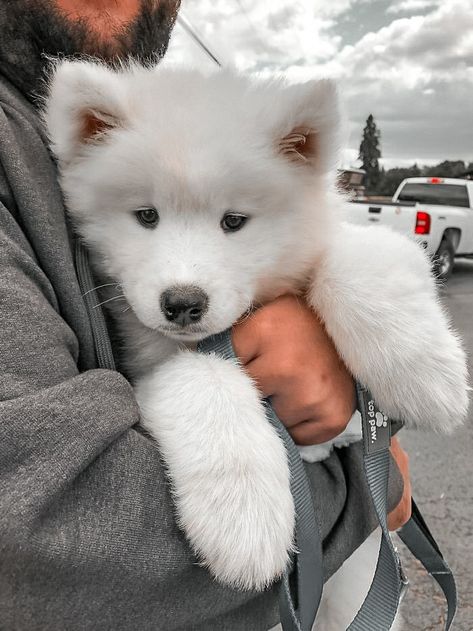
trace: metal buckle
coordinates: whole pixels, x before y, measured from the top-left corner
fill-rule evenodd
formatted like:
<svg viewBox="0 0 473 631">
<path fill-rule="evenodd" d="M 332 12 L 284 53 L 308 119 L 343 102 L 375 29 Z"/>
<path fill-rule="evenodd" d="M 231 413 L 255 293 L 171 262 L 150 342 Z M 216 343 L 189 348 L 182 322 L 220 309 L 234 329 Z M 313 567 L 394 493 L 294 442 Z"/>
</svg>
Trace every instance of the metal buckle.
<svg viewBox="0 0 473 631">
<path fill-rule="evenodd" d="M 398 567 L 400 582 L 401 584 L 399 596 L 399 605 L 401 604 L 404 598 L 408 591 L 409 587 L 409 581 L 404 571 L 399 553 L 397 547 L 394 547 Z"/>
</svg>

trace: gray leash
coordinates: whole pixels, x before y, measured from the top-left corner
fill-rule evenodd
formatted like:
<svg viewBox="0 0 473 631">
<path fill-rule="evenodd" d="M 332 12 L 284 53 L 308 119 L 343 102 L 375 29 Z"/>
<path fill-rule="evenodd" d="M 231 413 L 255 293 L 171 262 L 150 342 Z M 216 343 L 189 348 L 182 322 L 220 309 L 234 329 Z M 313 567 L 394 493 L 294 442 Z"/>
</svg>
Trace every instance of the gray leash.
<svg viewBox="0 0 473 631">
<path fill-rule="evenodd" d="M 399 602 L 407 586 L 398 555 L 392 543 L 387 526 L 387 493 L 389 466 L 390 422 L 378 409 L 367 391 L 357 385 L 358 405 L 362 418 L 365 472 L 376 512 L 382 529 L 382 540 L 375 575 L 367 596 L 348 631 L 389 631 L 396 614 Z M 292 593 L 289 568 L 282 579 L 279 600 L 281 621 L 284 631 L 311 631 L 319 605 L 323 586 L 323 562 L 321 540 L 315 517 L 310 488 L 298 450 L 285 428 L 272 409 L 270 403 L 265 401 L 268 420 L 278 432 L 286 447 L 291 475 L 291 486 L 296 512 L 296 527 L 295 536 L 298 553 L 294 559 L 294 567 L 296 599 Z M 456 611 L 457 597 L 454 578 L 414 501 L 412 519 L 397 533 L 440 586 L 445 596 L 448 607 L 445 631 L 450 629 Z M 76 240 L 74 250 L 77 275 L 89 318 L 94 341 L 98 367 L 115 370 L 115 363 L 106 323 L 101 307 L 97 308 L 91 295 L 94 285 L 85 248 Z M 227 331 L 199 343 L 199 351 L 216 354 L 226 359 L 236 359 L 231 342 L 231 332 Z"/>
<path fill-rule="evenodd" d="M 362 424 L 365 475 L 382 533 L 378 562 L 370 589 L 360 609 L 347 631 L 390 631 L 399 605 L 408 586 L 397 551 L 393 545 L 387 524 L 387 504 L 390 452 L 391 424 L 389 418 L 379 410 L 369 392 L 357 383 L 357 406 L 361 414 Z M 311 631 L 314 623 L 322 592 L 323 561 L 320 534 L 315 520 L 312 499 L 304 468 L 298 451 L 291 438 L 271 407 L 270 402 L 265 401 L 268 421 L 276 428 L 286 447 L 291 474 L 291 489 L 294 498 L 296 514 L 295 540 L 298 552 L 293 561 L 296 578 L 296 597 L 294 598 L 290 585 L 290 569 L 286 571 L 282 580 L 279 598 L 281 622 L 284 631 Z M 456 596 L 455 581 L 436 544 L 417 508 L 413 502 L 413 517 L 399 533 L 401 538 L 441 587 L 447 600 L 448 610 L 446 631 L 450 628 L 456 609 Z M 236 359 L 231 341 L 231 331 L 226 331 L 201 342 L 198 347 L 200 352 L 214 353 L 225 359 Z"/>
<path fill-rule="evenodd" d="M 358 405 L 362 418 L 365 472 L 376 512 L 382 531 L 382 539 L 377 566 L 371 587 L 363 604 L 354 620 L 349 627 L 349 631 L 389 631 L 395 618 L 401 594 L 407 585 L 397 553 L 392 543 L 387 526 L 387 499 L 389 464 L 390 428 L 389 419 L 380 413 L 367 391 L 357 386 Z M 291 474 L 291 489 L 295 503 L 296 517 L 295 537 L 296 547 L 299 552 L 293 561 L 296 578 L 296 599 L 292 595 L 289 578 L 290 569 L 284 574 L 280 592 L 280 616 L 284 631 L 311 631 L 322 593 L 322 548 L 320 535 L 315 519 L 310 489 L 299 453 L 292 440 L 272 409 L 270 403 L 265 401 L 268 420 L 277 430 L 286 445 Z M 225 359 L 236 359 L 231 341 L 231 331 L 226 331 L 205 340 L 198 345 L 198 351 L 216 354 Z"/>
<path fill-rule="evenodd" d="M 457 593 L 455 581 L 453 574 L 443 557 L 439 548 L 414 500 L 412 500 L 412 517 L 397 533 L 403 542 L 409 549 L 414 556 L 421 562 L 426 570 L 437 583 L 441 589 L 447 602 L 447 615 L 445 625 L 445 629 L 448 631 L 452 624 L 455 616 L 457 605 Z"/>
<path fill-rule="evenodd" d="M 101 307 L 97 306 L 94 291 L 95 286 L 88 260 L 88 253 L 79 240 L 75 238 L 74 245 L 74 252 L 76 271 L 83 299 L 87 310 L 93 336 L 98 366 L 105 368 L 115 370 L 115 363 L 106 323 Z"/>
<path fill-rule="evenodd" d="M 349 631 L 389 631 L 395 618 L 400 600 L 406 589 L 408 584 L 403 572 L 398 554 L 392 543 L 387 524 L 387 499 L 389 472 L 391 427 L 389 419 L 378 409 L 368 391 L 357 384 L 358 407 L 361 412 L 364 454 L 364 465 L 366 477 L 374 506 L 382 532 L 382 537 L 377 565 L 371 586 L 363 604 L 349 627 Z"/>
</svg>

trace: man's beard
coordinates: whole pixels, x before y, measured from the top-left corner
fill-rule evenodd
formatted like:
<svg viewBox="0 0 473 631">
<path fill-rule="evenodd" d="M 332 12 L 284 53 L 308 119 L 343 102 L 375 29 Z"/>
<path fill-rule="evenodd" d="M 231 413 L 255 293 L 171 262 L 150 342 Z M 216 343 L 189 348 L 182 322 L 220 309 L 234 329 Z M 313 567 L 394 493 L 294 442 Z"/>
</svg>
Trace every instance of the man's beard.
<svg viewBox="0 0 473 631">
<path fill-rule="evenodd" d="M 49 0 L 0 0 L 0 70 L 27 96 L 41 94 L 44 86 L 45 69 L 51 61 L 47 58 L 62 56 L 90 55 L 110 63 L 128 59 L 134 59 L 142 63 L 156 63 L 166 51 L 181 0 L 143 0 L 137 17 L 111 39 L 100 38 L 87 24 L 86 20 L 69 22 Z"/>
</svg>

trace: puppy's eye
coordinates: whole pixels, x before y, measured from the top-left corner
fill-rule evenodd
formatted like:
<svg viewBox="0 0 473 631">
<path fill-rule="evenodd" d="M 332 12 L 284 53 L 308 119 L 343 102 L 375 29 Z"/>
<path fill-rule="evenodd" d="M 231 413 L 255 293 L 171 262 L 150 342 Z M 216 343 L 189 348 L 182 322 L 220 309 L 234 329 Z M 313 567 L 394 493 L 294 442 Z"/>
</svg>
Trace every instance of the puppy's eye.
<svg viewBox="0 0 473 631">
<path fill-rule="evenodd" d="M 220 225 L 224 232 L 235 232 L 239 230 L 244 226 L 248 219 L 248 217 L 244 215 L 237 213 L 231 212 L 227 212 L 224 216 L 221 221 Z"/>
<path fill-rule="evenodd" d="M 135 216 L 142 225 L 147 228 L 155 228 L 159 221 L 159 215 L 156 209 L 152 207 L 143 207 L 134 211 Z"/>
</svg>

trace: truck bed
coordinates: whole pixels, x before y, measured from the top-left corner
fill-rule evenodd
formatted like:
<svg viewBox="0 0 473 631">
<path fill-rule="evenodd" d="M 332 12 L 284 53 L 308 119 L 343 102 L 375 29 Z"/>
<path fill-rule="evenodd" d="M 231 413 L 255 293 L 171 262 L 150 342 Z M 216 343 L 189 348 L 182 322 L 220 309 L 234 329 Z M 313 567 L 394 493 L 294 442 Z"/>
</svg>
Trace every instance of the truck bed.
<svg viewBox="0 0 473 631">
<path fill-rule="evenodd" d="M 385 201 L 381 202 L 373 201 L 358 199 L 351 199 L 350 203 L 373 206 L 377 207 L 380 206 L 399 206 L 412 207 L 416 205 L 416 202 L 401 202 Z"/>
<path fill-rule="evenodd" d="M 347 221 L 360 225 L 380 224 L 378 225 L 388 226 L 397 231 L 410 236 L 414 236 L 416 220 L 416 202 L 386 202 L 378 203 L 373 201 L 359 200 L 353 200 L 347 204 L 345 209 Z"/>
</svg>

